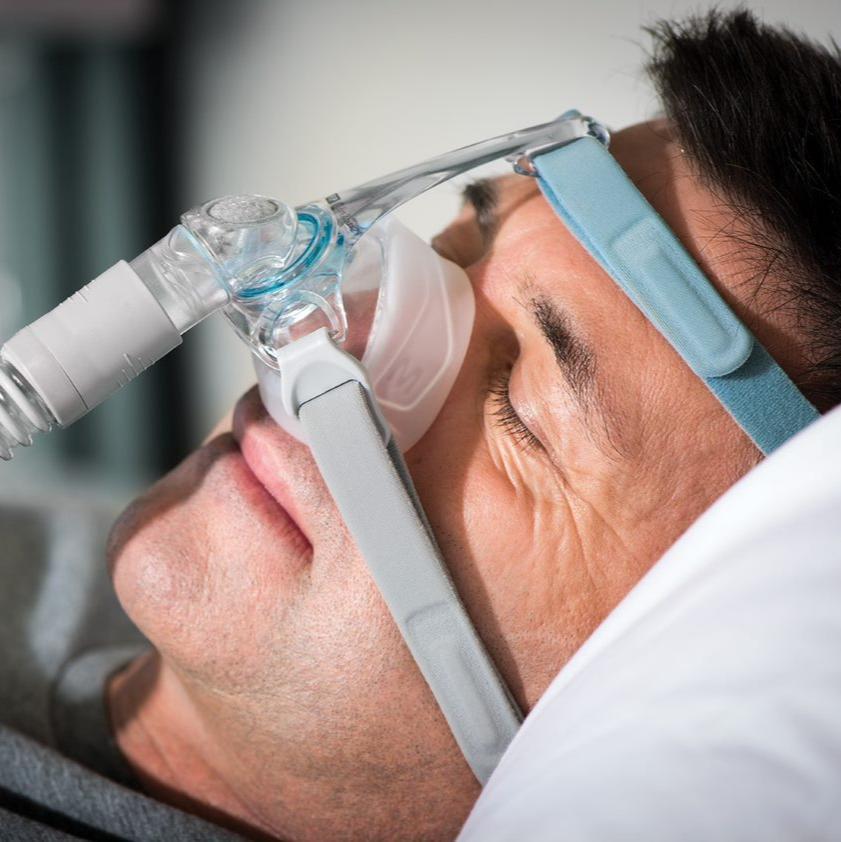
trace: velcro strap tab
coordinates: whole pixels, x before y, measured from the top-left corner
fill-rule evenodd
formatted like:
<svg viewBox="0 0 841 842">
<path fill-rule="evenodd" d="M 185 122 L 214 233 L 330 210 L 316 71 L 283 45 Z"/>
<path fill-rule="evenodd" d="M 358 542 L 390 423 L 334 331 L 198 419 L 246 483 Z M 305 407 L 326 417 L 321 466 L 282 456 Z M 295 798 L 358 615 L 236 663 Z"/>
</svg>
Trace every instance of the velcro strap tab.
<svg viewBox="0 0 841 842">
<path fill-rule="evenodd" d="M 690 367 L 702 377 L 717 377 L 733 372 L 746 362 L 751 353 L 753 342 L 751 335 L 683 252 L 675 247 L 674 238 L 657 219 L 644 218 L 635 222 L 610 244 L 614 260 L 634 282 L 632 300 L 670 341 Z"/>
</svg>

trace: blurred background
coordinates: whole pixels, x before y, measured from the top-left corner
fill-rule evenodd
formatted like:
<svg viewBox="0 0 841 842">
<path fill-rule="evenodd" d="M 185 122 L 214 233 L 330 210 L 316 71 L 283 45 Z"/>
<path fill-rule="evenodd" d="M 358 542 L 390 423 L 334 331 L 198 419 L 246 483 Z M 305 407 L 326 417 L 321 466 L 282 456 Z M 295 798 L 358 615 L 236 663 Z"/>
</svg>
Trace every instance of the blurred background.
<svg viewBox="0 0 841 842">
<path fill-rule="evenodd" d="M 657 108 L 642 71 L 648 40 L 641 28 L 661 17 L 680 17 L 705 5 L 681 0 L 535 0 L 522 6 L 490 0 L 403 2 L 399 0 L 235 0 L 0 0 L 0 343 L 122 257 L 129 259 L 163 235 L 187 207 L 228 192 L 262 192 L 297 205 L 461 145 L 546 120 L 575 105 L 617 127 L 651 116 Z M 194 447 L 253 379 L 247 353 L 220 317 L 188 334 L 182 347 L 73 427 L 45 437 L 0 470 L 0 502 L 50 495 L 118 505 Z M 841 37 L 841 4 L 836 0 L 767 0 L 748 4 L 769 21 L 783 22 L 818 38 Z M 437 232 L 457 209 L 460 184 L 451 183 L 401 214 L 424 237 Z"/>
</svg>

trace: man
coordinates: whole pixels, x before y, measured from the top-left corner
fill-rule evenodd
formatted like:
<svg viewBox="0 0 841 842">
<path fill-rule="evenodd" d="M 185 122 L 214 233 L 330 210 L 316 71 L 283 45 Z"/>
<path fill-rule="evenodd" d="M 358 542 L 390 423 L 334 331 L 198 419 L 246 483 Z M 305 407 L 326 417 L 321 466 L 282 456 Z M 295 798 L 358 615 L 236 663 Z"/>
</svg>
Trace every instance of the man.
<svg viewBox="0 0 841 842">
<path fill-rule="evenodd" d="M 480 792 L 336 509 L 307 449 L 274 425 L 252 391 L 201 448 L 130 507 L 112 532 L 109 555 L 115 589 L 126 611 L 155 647 L 112 676 L 106 698 L 120 752 L 139 789 L 158 800 L 243 832 L 295 839 L 451 838 Z M 477 297 L 477 317 L 468 354 L 452 392 L 430 431 L 407 455 L 407 463 L 456 586 L 497 666 L 523 709 L 528 711 L 572 654 L 693 520 L 761 458 L 759 453 L 697 377 L 564 227 L 530 179 L 512 176 L 467 188 L 468 207 L 434 242 L 440 253 L 466 268 Z M 836 117 L 841 96 L 840 56 L 738 13 L 656 28 L 652 70 L 667 116 L 615 133 L 610 150 L 745 323 L 821 410 L 838 402 L 840 292 L 841 138 Z"/>
</svg>

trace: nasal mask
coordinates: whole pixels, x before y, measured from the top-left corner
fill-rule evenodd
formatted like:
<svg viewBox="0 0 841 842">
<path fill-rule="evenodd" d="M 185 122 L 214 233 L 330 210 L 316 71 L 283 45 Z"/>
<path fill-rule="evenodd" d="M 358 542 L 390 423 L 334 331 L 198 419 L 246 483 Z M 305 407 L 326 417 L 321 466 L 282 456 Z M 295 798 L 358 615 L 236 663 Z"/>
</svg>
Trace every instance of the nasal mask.
<svg viewBox="0 0 841 842">
<path fill-rule="evenodd" d="M 232 196 L 214 200 L 184 214 L 179 225 L 133 261 L 116 264 L 42 318 L 17 333 L 0 351 L 0 457 L 10 459 L 15 445 L 30 445 L 34 434 L 72 423 L 182 342 L 181 335 L 214 312 L 222 310 L 253 356 L 262 400 L 274 420 L 308 446 L 405 641 L 476 777 L 485 782 L 518 729 L 523 716 L 488 654 L 455 589 L 401 455 L 430 427 L 452 387 L 466 353 L 474 318 L 474 295 L 464 270 L 441 257 L 389 213 L 411 198 L 466 171 L 505 156 L 519 174 L 534 177 L 561 220 L 700 378 L 762 451 L 769 453 L 817 417 L 817 413 L 764 348 L 731 311 L 683 247 L 608 152 L 609 134 L 599 122 L 571 110 L 555 121 L 479 143 L 296 209 L 263 196 Z"/>
</svg>

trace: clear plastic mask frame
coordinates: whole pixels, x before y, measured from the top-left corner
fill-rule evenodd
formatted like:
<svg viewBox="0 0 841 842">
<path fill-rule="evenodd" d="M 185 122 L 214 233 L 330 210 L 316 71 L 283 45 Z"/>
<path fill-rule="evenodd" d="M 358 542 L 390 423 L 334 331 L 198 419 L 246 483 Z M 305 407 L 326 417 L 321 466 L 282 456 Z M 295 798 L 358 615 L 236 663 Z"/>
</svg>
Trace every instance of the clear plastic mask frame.
<svg viewBox="0 0 841 842">
<path fill-rule="evenodd" d="M 530 157 L 590 135 L 608 146 L 609 130 L 594 120 L 571 109 L 556 120 L 467 146 L 368 182 L 360 186 L 293 209 L 279 201 L 261 196 L 236 196 L 210 202 L 184 215 L 181 221 L 189 245 L 176 249 L 182 256 L 193 250 L 216 269 L 217 281 L 230 292 L 225 312 L 238 334 L 264 364 L 277 370 L 277 352 L 293 341 L 324 326 L 340 347 L 347 343 L 354 327 L 343 285 L 353 262 L 361 258 L 365 246 L 375 247 L 368 233 L 387 215 L 415 197 L 463 173 L 503 157 L 512 162 L 515 173 L 535 175 Z"/>
</svg>

